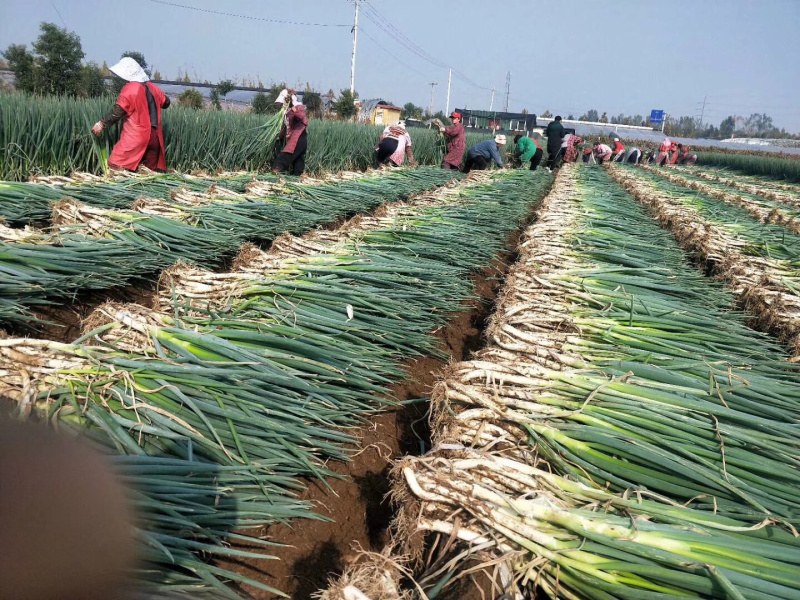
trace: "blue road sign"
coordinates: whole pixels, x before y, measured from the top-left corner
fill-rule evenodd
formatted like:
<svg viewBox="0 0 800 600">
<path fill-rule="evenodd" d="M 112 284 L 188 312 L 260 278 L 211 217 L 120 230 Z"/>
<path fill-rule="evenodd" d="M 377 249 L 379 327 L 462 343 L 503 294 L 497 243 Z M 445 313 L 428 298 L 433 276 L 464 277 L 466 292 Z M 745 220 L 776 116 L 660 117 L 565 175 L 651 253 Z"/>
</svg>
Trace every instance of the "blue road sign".
<svg viewBox="0 0 800 600">
<path fill-rule="evenodd" d="M 664 119 L 664 110 L 652 110 L 650 117 L 650 124 L 657 125 L 662 123 Z"/>
</svg>

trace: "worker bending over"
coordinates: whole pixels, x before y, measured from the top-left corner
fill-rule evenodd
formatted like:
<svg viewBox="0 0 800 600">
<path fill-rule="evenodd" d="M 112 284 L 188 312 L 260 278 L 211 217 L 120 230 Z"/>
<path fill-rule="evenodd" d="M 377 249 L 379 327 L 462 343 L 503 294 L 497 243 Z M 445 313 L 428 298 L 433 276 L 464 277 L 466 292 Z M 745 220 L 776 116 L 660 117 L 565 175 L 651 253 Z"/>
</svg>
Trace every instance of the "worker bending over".
<svg viewBox="0 0 800 600">
<path fill-rule="evenodd" d="M 640 148 L 635 146 L 630 149 L 625 157 L 624 162 L 631 164 L 638 164 L 641 159 L 642 153 Z"/>
<path fill-rule="evenodd" d="M 603 164 L 603 162 L 607 161 L 611 158 L 612 152 L 611 147 L 605 144 L 599 142 L 594 145 L 594 155 L 596 160 L 598 164 Z"/>
<path fill-rule="evenodd" d="M 697 155 L 690 152 L 689 146 L 677 144 L 678 154 L 677 160 L 677 164 L 688 165 L 692 165 L 696 164 L 697 160 Z"/>
<path fill-rule="evenodd" d="M 445 136 L 447 147 L 447 153 L 444 157 L 441 167 L 444 169 L 459 170 L 466 148 L 466 141 L 464 128 L 461 122 L 462 120 L 461 114 L 457 112 L 453 112 L 450 116 L 453 124 L 448 128 L 441 127 L 440 132 Z"/>
<path fill-rule="evenodd" d="M 579 147 L 583 142 L 582 138 L 575 134 L 568 136 L 566 148 L 563 159 L 566 163 L 576 162 L 580 152 Z"/>
<path fill-rule="evenodd" d="M 465 166 L 465 172 L 469 172 L 472 170 L 485 170 L 492 159 L 499 168 L 503 168 L 503 164 L 499 149 L 506 144 L 506 136 L 501 134 L 496 136 L 493 140 L 485 140 L 474 145 L 467 151 L 467 158 Z"/>
<path fill-rule="evenodd" d="M 272 171 L 276 173 L 281 172 L 287 172 L 298 177 L 303 174 L 305 167 L 305 159 L 307 148 L 307 130 L 308 120 L 305 107 L 297 98 L 292 90 L 283 89 L 275 101 L 275 105 L 288 105 L 281 131 L 278 140 L 285 141 L 285 145 L 274 162 Z"/>
<path fill-rule="evenodd" d="M 659 153 L 656 158 L 655 163 L 658 167 L 668 163 L 670 159 L 669 154 L 673 146 L 673 142 L 669 138 L 665 138 L 661 143 Z"/>
<path fill-rule="evenodd" d="M 147 74 L 135 60 L 129 57 L 124 57 L 116 64 L 109 68 L 111 72 L 128 82 L 123 87 L 114 106 L 108 114 L 90 129 L 95 136 L 100 136 L 103 130 L 122 120 L 122 133 L 109 158 L 108 165 L 111 169 L 136 171 L 140 164 L 154 171 L 166 171 L 166 166 L 161 111 L 170 106 L 170 100 L 156 85 L 149 81 Z"/>
<path fill-rule="evenodd" d="M 527 136 L 518 133 L 514 138 L 517 150 L 515 154 L 520 161 L 523 169 L 527 163 L 530 163 L 530 170 L 535 171 L 540 163 L 543 155 L 543 151 L 536 140 Z"/>
<path fill-rule="evenodd" d="M 401 121 L 395 125 L 386 127 L 380 136 L 378 145 L 375 148 L 376 152 L 375 169 L 385 165 L 398 167 L 403 165 L 407 156 L 410 164 L 414 164 L 414 159 L 411 139 L 406 130 L 405 123 Z"/>
<path fill-rule="evenodd" d="M 625 148 L 618 137 L 614 137 L 613 142 L 612 155 L 610 159 L 613 162 L 622 162 L 625 154 Z"/>
</svg>

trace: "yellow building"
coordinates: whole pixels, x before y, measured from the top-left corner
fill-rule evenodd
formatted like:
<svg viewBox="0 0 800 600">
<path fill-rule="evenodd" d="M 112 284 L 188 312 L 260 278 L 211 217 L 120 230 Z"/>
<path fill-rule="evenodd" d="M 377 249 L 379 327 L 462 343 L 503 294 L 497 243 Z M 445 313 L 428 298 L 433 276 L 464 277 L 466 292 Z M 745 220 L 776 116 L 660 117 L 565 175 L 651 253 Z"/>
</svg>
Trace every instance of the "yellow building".
<svg viewBox="0 0 800 600">
<path fill-rule="evenodd" d="M 401 120 L 401 115 L 403 108 L 389 104 L 379 99 L 361 101 L 359 109 L 358 118 L 358 122 L 373 124 L 382 126 L 393 125 Z"/>
</svg>

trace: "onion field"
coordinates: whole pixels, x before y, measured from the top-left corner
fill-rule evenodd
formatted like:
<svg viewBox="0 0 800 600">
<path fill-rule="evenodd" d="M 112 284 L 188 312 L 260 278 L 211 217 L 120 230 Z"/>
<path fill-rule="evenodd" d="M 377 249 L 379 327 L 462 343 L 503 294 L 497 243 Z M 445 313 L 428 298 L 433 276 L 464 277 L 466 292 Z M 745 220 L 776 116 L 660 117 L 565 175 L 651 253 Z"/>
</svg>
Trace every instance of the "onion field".
<svg viewBox="0 0 800 600">
<path fill-rule="evenodd" d="M 559 172 L 507 170 L 463 174 L 428 166 L 361 172 L 370 162 L 375 129 L 332 123 L 317 124 L 314 177 L 288 178 L 254 172 L 270 159 L 275 122 L 170 109 L 168 156 L 181 172 L 101 177 L 98 149 L 77 131 L 105 107 L 81 101 L 38 100 L 13 114 L 22 124 L 52 118 L 64 128 L 8 127 L 0 177 L 0 194 L 0 397 L 11 400 L 15 418 L 45 422 L 102 450 L 127 487 L 138 516 L 134 535 L 141 559 L 134 576 L 138 594 L 190 598 L 277 598 L 292 592 L 231 564 L 283 560 L 286 548 L 270 528 L 330 519 L 307 492 L 344 476 L 336 466 L 362 455 L 361 433 L 404 403 L 394 390 L 413 378 L 415 360 L 440 361 L 428 400 L 431 433 L 417 456 L 394 457 L 394 524 L 389 545 L 333 572 L 324 599 L 457 598 L 480 568 L 491 574 L 483 597 L 619 600 L 800 600 L 800 189 L 783 163 L 762 172 L 739 163 L 677 167 L 565 165 Z M 504 262 L 496 300 L 484 320 L 470 317 L 497 265 Z M 426 132 L 413 140 L 424 164 L 436 165 L 441 157 L 440 137 Z M 447 340 L 455 335 L 480 337 L 478 351 L 458 357 Z M 59 335 L 69 310 L 80 314 L 80 333 Z M 473 330 L 448 328 L 466 315 Z M 206 134 L 211 125 L 222 130 L 218 140 Z M 30 152 L 45 139 L 48 154 Z"/>
<path fill-rule="evenodd" d="M 29 96 L 24 94 L 1 94 L 0 99 L 0 180 L 23 181 L 38 175 L 68 175 L 75 171 L 102 174 L 102 156 L 107 157 L 119 136 L 119 127 L 112 127 L 97 141 L 90 133 L 91 126 L 107 114 L 114 104 L 114 98 L 86 99 Z M 269 167 L 280 148 L 274 141 L 281 122 L 279 117 L 218 111 L 200 111 L 173 105 L 163 112 L 163 122 L 167 167 L 183 172 L 201 169 L 212 172 L 223 170 L 243 170 L 258 171 Z M 362 170 L 372 166 L 374 147 L 383 128 L 379 126 L 310 119 L 308 129 L 309 145 L 305 169 L 314 174 L 343 170 Z M 410 128 L 416 162 L 423 165 L 439 165 L 445 152 L 438 131 L 420 128 Z M 489 137 L 475 132 L 467 134 L 467 144 L 471 145 Z"/>
<path fill-rule="evenodd" d="M 416 566 L 419 586 L 430 597 L 457 595 L 482 566 L 493 580 L 491 597 L 597 599 L 725 598 L 800 599 L 800 368 L 797 363 L 795 234 L 792 203 L 777 205 L 778 197 L 713 180 L 702 170 L 565 166 L 519 245 L 519 257 L 507 277 L 485 334 L 485 345 L 468 360 L 451 366 L 432 393 L 433 451 L 399 461 L 394 498 L 402 505 L 396 523 L 395 564 Z M 389 585 L 381 557 L 349 569 L 322 597 L 326 599 L 353 597 L 353 589 L 370 598 L 388 598 L 390 589 L 403 584 L 400 570 Z M 424 555 L 410 542 L 420 532 L 432 540 Z"/>
</svg>

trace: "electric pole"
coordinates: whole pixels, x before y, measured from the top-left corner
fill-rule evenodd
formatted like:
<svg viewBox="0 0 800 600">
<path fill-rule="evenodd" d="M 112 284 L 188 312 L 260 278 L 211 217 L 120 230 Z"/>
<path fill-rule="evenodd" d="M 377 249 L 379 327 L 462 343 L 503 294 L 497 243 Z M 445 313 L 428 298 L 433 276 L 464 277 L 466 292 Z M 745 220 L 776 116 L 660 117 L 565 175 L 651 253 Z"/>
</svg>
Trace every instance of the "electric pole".
<svg viewBox="0 0 800 600">
<path fill-rule="evenodd" d="M 446 107 L 445 115 L 449 117 L 450 111 L 450 100 L 451 88 L 452 72 L 452 68 L 450 68 L 449 71 L 447 92 Z"/>
<path fill-rule="evenodd" d="M 703 125 L 704 113 L 705 109 L 707 100 L 707 96 L 704 96 L 704 99 L 702 105 L 700 120 L 700 127 L 701 129 Z"/>
<path fill-rule="evenodd" d="M 434 112 L 433 113 L 434 106 L 434 89 L 437 84 L 438 86 L 438 82 L 432 82 L 430 83 L 431 87 L 431 98 L 430 102 L 429 115 L 433 116 Z"/>
<path fill-rule="evenodd" d="M 490 105 L 489 111 L 491 112 L 493 110 L 493 106 L 495 95 L 496 90 L 493 86 L 492 91 Z"/>
<path fill-rule="evenodd" d="M 354 23 L 352 31 L 353 35 L 353 42 L 351 64 L 350 89 L 351 94 L 354 94 L 354 87 L 355 71 L 356 57 L 357 43 L 358 29 L 359 7 L 359 0 L 354 0 L 355 6 L 355 10 Z"/>
<path fill-rule="evenodd" d="M 506 95 L 505 108 L 505 112 L 509 112 L 510 83 L 511 85 L 511 72 L 509 71 L 507 72 L 506 83 Z"/>
</svg>

